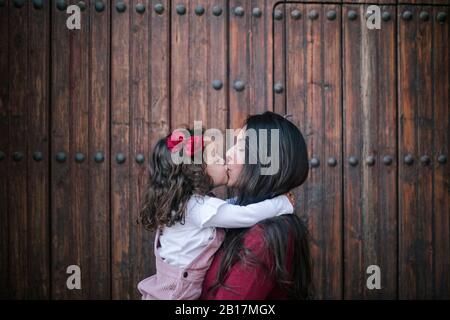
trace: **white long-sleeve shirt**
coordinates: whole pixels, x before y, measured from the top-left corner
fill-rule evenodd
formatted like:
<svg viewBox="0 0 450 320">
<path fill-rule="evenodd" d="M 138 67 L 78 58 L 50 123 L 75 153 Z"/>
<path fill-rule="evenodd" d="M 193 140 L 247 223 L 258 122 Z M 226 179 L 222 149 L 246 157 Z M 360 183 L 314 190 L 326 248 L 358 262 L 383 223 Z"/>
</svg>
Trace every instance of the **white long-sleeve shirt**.
<svg viewBox="0 0 450 320">
<path fill-rule="evenodd" d="M 160 241 L 159 256 L 169 264 L 181 267 L 186 266 L 197 257 L 213 238 L 214 232 L 214 228 L 218 227 L 223 228 L 243 228 L 250 227 L 262 220 L 284 214 L 292 214 L 294 209 L 288 198 L 283 195 L 271 199 L 245 206 L 234 205 L 218 198 L 206 196 L 192 196 L 188 202 L 185 215 L 185 224 L 179 222 L 170 227 L 165 227 L 160 234 Z"/>
</svg>

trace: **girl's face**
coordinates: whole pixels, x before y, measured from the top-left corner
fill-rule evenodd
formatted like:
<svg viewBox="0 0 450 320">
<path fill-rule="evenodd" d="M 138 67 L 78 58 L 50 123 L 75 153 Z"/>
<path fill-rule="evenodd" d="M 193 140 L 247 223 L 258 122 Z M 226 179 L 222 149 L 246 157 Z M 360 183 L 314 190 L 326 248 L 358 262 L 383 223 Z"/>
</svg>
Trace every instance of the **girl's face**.
<svg viewBox="0 0 450 320">
<path fill-rule="evenodd" d="M 231 187 L 235 186 L 242 171 L 245 160 L 245 132 L 246 128 L 244 126 L 239 132 L 237 139 L 236 144 L 227 151 L 227 163 L 228 181 L 227 186 Z"/>
<path fill-rule="evenodd" d="M 227 171 L 225 164 L 225 160 L 220 156 L 221 152 L 217 152 L 217 147 L 215 142 L 210 142 L 207 149 L 208 149 L 206 158 L 207 160 L 206 173 L 212 178 L 214 186 L 215 187 L 226 185 L 228 180 Z"/>
</svg>

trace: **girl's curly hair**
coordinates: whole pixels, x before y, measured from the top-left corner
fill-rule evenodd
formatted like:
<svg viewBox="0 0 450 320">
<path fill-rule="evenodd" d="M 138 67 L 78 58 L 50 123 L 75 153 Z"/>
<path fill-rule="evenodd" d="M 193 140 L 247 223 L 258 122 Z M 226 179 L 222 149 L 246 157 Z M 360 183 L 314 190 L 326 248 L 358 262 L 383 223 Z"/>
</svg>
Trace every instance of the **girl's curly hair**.
<svg viewBox="0 0 450 320">
<path fill-rule="evenodd" d="M 172 160 L 171 153 L 166 144 L 167 136 L 157 142 L 153 150 L 152 157 L 150 163 L 150 175 L 142 209 L 140 213 L 140 218 L 141 222 L 147 230 L 153 231 L 160 227 L 171 226 L 178 222 L 184 223 L 184 215 L 188 201 L 193 194 L 203 196 L 207 194 L 212 186 L 212 179 L 206 172 L 206 166 L 204 163 L 200 164 L 188 163 L 175 164 Z"/>
</svg>

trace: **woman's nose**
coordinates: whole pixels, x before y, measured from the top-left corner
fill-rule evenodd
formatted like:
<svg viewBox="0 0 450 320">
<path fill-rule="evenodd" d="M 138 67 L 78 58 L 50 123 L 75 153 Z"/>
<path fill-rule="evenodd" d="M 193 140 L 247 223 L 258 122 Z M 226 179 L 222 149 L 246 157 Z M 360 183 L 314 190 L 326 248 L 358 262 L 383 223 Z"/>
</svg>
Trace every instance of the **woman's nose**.
<svg viewBox="0 0 450 320">
<path fill-rule="evenodd" d="M 229 164 L 233 163 L 234 157 L 233 158 L 234 153 L 234 149 L 233 147 L 228 150 L 227 149 L 226 156 L 226 163 Z"/>
</svg>

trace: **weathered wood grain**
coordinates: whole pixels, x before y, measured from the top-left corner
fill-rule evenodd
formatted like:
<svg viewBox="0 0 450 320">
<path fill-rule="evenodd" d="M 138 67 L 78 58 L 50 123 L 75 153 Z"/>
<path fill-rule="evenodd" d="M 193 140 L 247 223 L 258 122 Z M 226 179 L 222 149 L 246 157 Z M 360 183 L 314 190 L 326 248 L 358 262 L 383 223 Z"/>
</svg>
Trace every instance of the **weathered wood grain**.
<svg viewBox="0 0 450 320">
<path fill-rule="evenodd" d="M 110 281 L 109 168 L 106 162 L 96 163 L 94 159 L 96 153 L 100 151 L 108 162 L 109 157 L 109 58 L 103 52 L 109 48 L 109 10 L 108 5 L 102 13 L 87 9 L 81 12 L 81 30 L 70 30 L 66 28 L 67 13 L 52 5 L 52 60 L 51 91 L 52 95 L 51 118 L 51 206 L 52 257 L 51 264 L 52 299 L 103 299 L 110 298 Z M 81 272 L 81 290 L 68 290 L 66 283 L 69 274 L 65 272 L 70 265 L 79 265 Z M 57 154 L 64 151 L 66 158 L 63 162 L 57 160 Z M 82 155 L 84 160 L 76 161 L 76 155 Z M 92 2 L 86 2 L 88 8 Z"/>
<path fill-rule="evenodd" d="M 450 90 L 450 75 L 449 70 L 450 50 L 449 46 L 450 40 L 450 25 L 448 22 L 444 23 L 440 23 L 433 19 L 433 67 L 432 71 L 434 75 L 433 84 L 434 122 L 433 139 L 434 155 L 433 160 L 434 166 L 433 181 L 434 193 L 433 197 L 434 225 L 434 283 L 433 298 L 438 299 L 450 299 L 450 219 L 449 215 L 450 201 L 450 169 L 448 160 L 450 148 L 450 104 L 449 100 Z M 450 12 L 449 7 L 442 8 L 436 7 L 430 12 L 435 18 L 439 12 L 445 12 L 449 16 Z M 443 156 L 447 157 L 447 161 L 442 163 L 434 161 Z"/>
<path fill-rule="evenodd" d="M 268 96 L 268 101 L 272 101 L 272 104 L 269 103 L 269 107 L 272 107 L 272 111 L 283 115 L 287 114 L 286 105 L 286 92 L 287 88 L 286 77 L 286 52 L 287 48 L 286 43 L 286 38 L 287 22 L 289 19 L 290 12 L 286 10 L 286 5 L 282 3 L 278 3 L 273 7 L 272 11 L 279 10 L 283 16 L 282 20 L 271 19 L 272 23 L 268 27 L 268 32 L 272 32 L 272 37 L 269 45 L 273 46 L 270 52 L 272 56 L 272 81 L 268 80 L 267 92 L 272 92 L 272 99 Z M 281 93 L 275 92 L 274 87 L 277 84 L 281 84 L 283 89 Z M 291 120 L 291 117 L 287 118 Z"/>
<path fill-rule="evenodd" d="M 28 147 L 26 160 L 28 167 L 28 227 L 29 255 L 28 272 L 30 276 L 28 286 L 27 298 L 36 299 L 48 299 L 50 295 L 50 262 L 49 195 L 49 136 L 50 120 L 49 116 L 50 98 L 49 94 L 50 76 L 48 71 L 50 66 L 50 6 L 37 10 L 29 3 L 29 20 L 28 24 L 29 44 L 29 71 L 28 75 L 29 97 L 33 98 L 27 102 L 28 118 Z M 42 161 L 36 161 L 33 157 L 37 151 L 42 153 Z"/>
<path fill-rule="evenodd" d="M 111 7 L 112 28 L 111 59 L 111 156 L 110 160 L 111 172 L 111 238 L 115 240 L 112 246 L 111 268 L 112 284 L 112 299 L 129 299 L 136 296 L 135 290 L 132 290 L 132 282 L 135 277 L 136 263 L 130 264 L 131 259 L 136 258 L 132 255 L 135 249 L 134 234 L 131 230 L 130 211 L 131 181 L 130 162 L 134 161 L 131 151 L 130 136 L 131 111 L 130 107 L 132 91 L 132 80 L 131 68 L 133 64 L 130 48 L 133 29 L 132 20 L 133 11 L 131 1 L 125 1 L 127 8 L 126 12 L 120 13 Z M 125 158 L 125 162 L 121 164 L 117 162 L 117 157 L 122 154 Z"/>
<path fill-rule="evenodd" d="M 300 129 L 304 135 L 308 146 L 309 159 L 315 158 L 319 159 L 319 166 L 311 169 L 307 182 L 298 191 L 298 207 L 309 228 L 312 240 L 311 246 L 314 265 L 314 279 L 316 298 L 338 299 L 342 297 L 342 205 L 341 194 L 342 190 L 341 173 L 342 163 L 341 159 L 342 147 L 341 81 L 340 24 L 340 7 L 335 5 L 303 4 L 290 4 L 286 6 L 287 30 L 286 43 L 287 113 L 293 115 L 293 121 Z M 327 20 L 326 14 L 332 10 L 336 11 L 336 20 Z M 298 9 L 301 14 L 301 19 L 294 19 L 290 13 Z M 331 156 L 337 160 L 335 167 L 328 166 L 327 161 Z M 316 20 L 307 17 L 315 10 L 318 14 Z"/>
<path fill-rule="evenodd" d="M 29 217 L 28 199 L 30 195 L 28 191 L 27 182 L 29 178 L 27 161 L 28 153 L 28 114 L 27 110 L 29 106 L 28 96 L 29 48 L 28 15 L 29 5 L 25 4 L 22 8 L 11 8 L 9 18 L 10 23 L 9 48 L 9 80 L 9 105 L 10 109 L 9 124 L 9 147 L 8 157 L 12 157 L 16 153 L 20 153 L 22 158 L 18 161 L 11 159 L 9 163 L 8 206 L 8 225 L 9 269 L 8 276 L 11 287 L 11 297 L 18 299 L 27 298 L 28 293 L 29 281 L 32 276 L 29 270 L 31 254 L 28 238 L 32 233 Z"/>
<path fill-rule="evenodd" d="M 399 19 L 398 26 L 400 43 L 398 48 L 399 106 L 399 154 L 402 158 L 410 154 L 415 160 L 410 166 L 401 161 L 399 169 L 399 265 L 399 297 L 403 299 L 415 298 L 424 299 L 449 296 L 449 280 L 447 272 L 450 260 L 448 246 L 448 232 L 449 228 L 448 211 L 449 192 L 448 187 L 449 171 L 436 161 L 440 154 L 448 152 L 448 98 L 448 72 L 443 76 L 443 70 L 448 70 L 448 21 L 443 23 L 435 22 L 436 12 L 444 10 L 448 13 L 448 8 L 399 6 L 399 15 L 408 9 L 413 16 L 411 20 Z M 429 21 L 424 21 L 419 18 L 420 12 L 427 12 L 431 15 Z M 430 159 L 428 164 L 420 160 L 426 155 Z"/>
<path fill-rule="evenodd" d="M 91 50 L 87 52 L 89 59 L 89 75 L 88 99 L 89 106 L 88 115 L 88 128 L 89 134 L 87 145 L 83 146 L 87 151 L 88 157 L 85 161 L 89 171 L 89 198 L 88 206 L 89 236 L 87 245 L 92 256 L 86 261 L 88 269 L 85 279 L 84 284 L 96 284 L 90 287 L 89 298 L 96 299 L 111 299 L 111 249 L 110 232 L 111 228 L 110 221 L 111 217 L 110 204 L 110 167 L 109 162 L 111 158 L 110 149 L 110 129 L 111 125 L 110 120 L 110 47 L 111 43 L 110 12 L 111 8 L 106 6 L 104 12 L 98 12 L 93 9 L 94 1 L 88 3 L 89 9 L 84 14 L 84 19 L 90 21 L 90 32 L 88 42 Z M 95 162 L 95 156 L 99 151 L 104 155 L 105 160 L 101 162 Z"/>
<path fill-rule="evenodd" d="M 0 163 L 0 252 L 0 298 L 5 299 L 11 296 L 11 284 L 9 280 L 9 225 L 8 221 L 9 183 L 9 170 L 11 158 L 10 155 L 9 129 L 10 117 L 9 94 L 10 71 L 9 64 L 9 13 L 10 9 L 8 3 L 4 7 L 0 8 L 0 29 L 4 31 L 0 33 L 0 74 L 3 75 L 0 79 L 0 154 L 1 159 Z"/>
<path fill-rule="evenodd" d="M 381 30 L 369 30 L 366 26 L 365 14 L 368 6 L 355 6 L 351 5 L 343 7 L 343 61 L 344 84 L 343 88 L 344 154 L 344 221 L 345 299 L 359 298 L 392 299 L 397 297 L 397 215 L 396 211 L 397 149 L 396 136 L 397 132 L 396 105 L 396 69 L 395 52 L 396 46 L 395 27 L 396 8 L 392 6 L 381 6 L 381 12 L 389 12 L 392 18 L 387 21 L 382 20 Z M 381 290 L 368 289 L 366 283 L 368 276 L 366 269 L 372 265 L 380 266 Z M 347 160 L 354 155 L 359 161 L 358 166 L 351 166 Z M 352 9 L 359 15 L 354 21 L 348 19 L 348 13 Z M 391 163 L 384 164 L 385 157 L 390 157 Z M 375 162 L 369 164 L 370 158 Z"/>
</svg>

